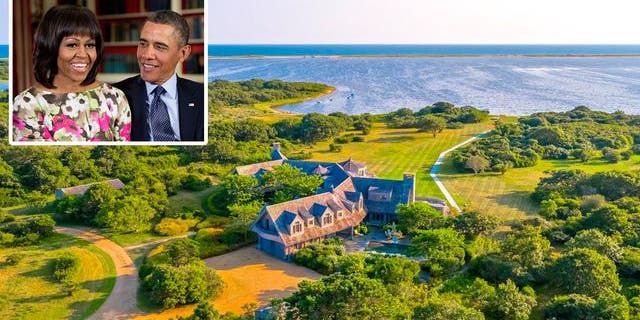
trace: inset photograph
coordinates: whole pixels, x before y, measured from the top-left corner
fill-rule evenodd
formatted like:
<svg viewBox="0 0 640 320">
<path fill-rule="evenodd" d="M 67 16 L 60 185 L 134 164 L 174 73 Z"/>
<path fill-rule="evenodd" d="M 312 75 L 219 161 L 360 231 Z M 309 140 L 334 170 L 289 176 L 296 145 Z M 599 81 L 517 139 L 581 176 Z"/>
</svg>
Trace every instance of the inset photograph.
<svg viewBox="0 0 640 320">
<path fill-rule="evenodd" d="M 15 144 L 145 144 L 162 145 L 185 144 L 206 144 L 206 130 L 204 76 L 205 65 L 204 28 L 205 7 L 202 1 L 95 0 L 91 1 L 13 1 L 13 73 L 11 99 L 10 143 Z"/>
</svg>

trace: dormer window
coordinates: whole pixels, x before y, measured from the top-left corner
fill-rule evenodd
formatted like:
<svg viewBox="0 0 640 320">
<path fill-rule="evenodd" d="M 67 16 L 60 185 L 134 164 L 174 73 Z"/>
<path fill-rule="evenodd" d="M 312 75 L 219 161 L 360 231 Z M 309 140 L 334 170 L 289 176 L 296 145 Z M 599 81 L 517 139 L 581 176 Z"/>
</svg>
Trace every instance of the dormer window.
<svg viewBox="0 0 640 320">
<path fill-rule="evenodd" d="M 315 219 L 311 218 L 307 220 L 307 225 L 309 226 L 313 226 L 314 224 L 314 220 Z"/>
<path fill-rule="evenodd" d="M 336 212 L 337 219 L 341 219 L 343 216 L 343 212 L 344 211 L 340 210 Z"/>
<path fill-rule="evenodd" d="M 331 215 L 327 215 L 323 217 L 323 225 L 328 225 L 332 224 L 332 219 Z"/>
<path fill-rule="evenodd" d="M 270 225 L 269 224 L 269 219 L 265 218 L 262 222 L 262 226 L 265 230 L 269 230 Z"/>
<path fill-rule="evenodd" d="M 295 234 L 302 233 L 302 223 L 298 222 L 297 222 L 293 224 L 292 229 L 292 234 Z"/>
</svg>

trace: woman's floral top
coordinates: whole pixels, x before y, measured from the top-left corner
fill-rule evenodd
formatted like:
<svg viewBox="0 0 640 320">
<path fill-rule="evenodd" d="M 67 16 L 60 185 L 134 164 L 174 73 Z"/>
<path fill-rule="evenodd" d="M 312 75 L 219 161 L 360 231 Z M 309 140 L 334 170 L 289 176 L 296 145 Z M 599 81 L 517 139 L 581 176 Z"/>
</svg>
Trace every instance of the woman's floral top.
<svg viewBox="0 0 640 320">
<path fill-rule="evenodd" d="M 13 109 L 13 141 L 17 142 L 24 141 L 130 141 L 131 111 L 125 96 L 122 91 L 106 83 L 83 92 L 69 93 L 53 93 L 32 87 L 18 95 L 14 100 Z"/>
</svg>

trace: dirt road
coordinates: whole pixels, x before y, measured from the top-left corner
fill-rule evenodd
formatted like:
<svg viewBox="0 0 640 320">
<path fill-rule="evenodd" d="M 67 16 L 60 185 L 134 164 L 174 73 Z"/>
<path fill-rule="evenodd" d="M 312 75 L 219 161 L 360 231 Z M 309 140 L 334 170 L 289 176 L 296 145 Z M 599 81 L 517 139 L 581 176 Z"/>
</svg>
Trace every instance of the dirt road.
<svg viewBox="0 0 640 320">
<path fill-rule="evenodd" d="M 103 304 L 89 319 L 96 320 L 107 320 L 130 319 L 143 313 L 138 309 L 136 296 L 139 284 L 136 267 L 124 248 L 109 240 L 102 236 L 87 230 L 64 227 L 55 227 L 56 232 L 74 236 L 89 241 L 109 255 L 112 259 L 115 265 L 116 271 L 116 283 L 111 293 L 107 299 Z"/>
</svg>

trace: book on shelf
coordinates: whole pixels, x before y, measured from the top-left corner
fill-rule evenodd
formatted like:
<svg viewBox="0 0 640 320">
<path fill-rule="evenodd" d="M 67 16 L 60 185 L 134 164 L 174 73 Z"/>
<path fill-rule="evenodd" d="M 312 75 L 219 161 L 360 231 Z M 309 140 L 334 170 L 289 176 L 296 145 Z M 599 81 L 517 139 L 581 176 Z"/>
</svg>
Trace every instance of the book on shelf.
<svg viewBox="0 0 640 320">
<path fill-rule="evenodd" d="M 105 56 L 103 68 L 103 72 L 108 73 L 138 73 L 139 69 L 137 61 L 136 54 L 112 54 Z"/>
<path fill-rule="evenodd" d="M 204 20 L 202 16 L 195 16 L 193 17 L 187 17 L 186 20 L 190 27 L 190 39 L 203 39 Z"/>
<path fill-rule="evenodd" d="M 139 23 L 121 22 L 113 22 L 109 23 L 104 23 L 104 38 L 106 42 L 138 41 L 140 34 L 140 27 Z"/>
<path fill-rule="evenodd" d="M 184 0 L 183 3 L 183 9 L 197 9 L 204 8 L 204 0 Z"/>
</svg>

